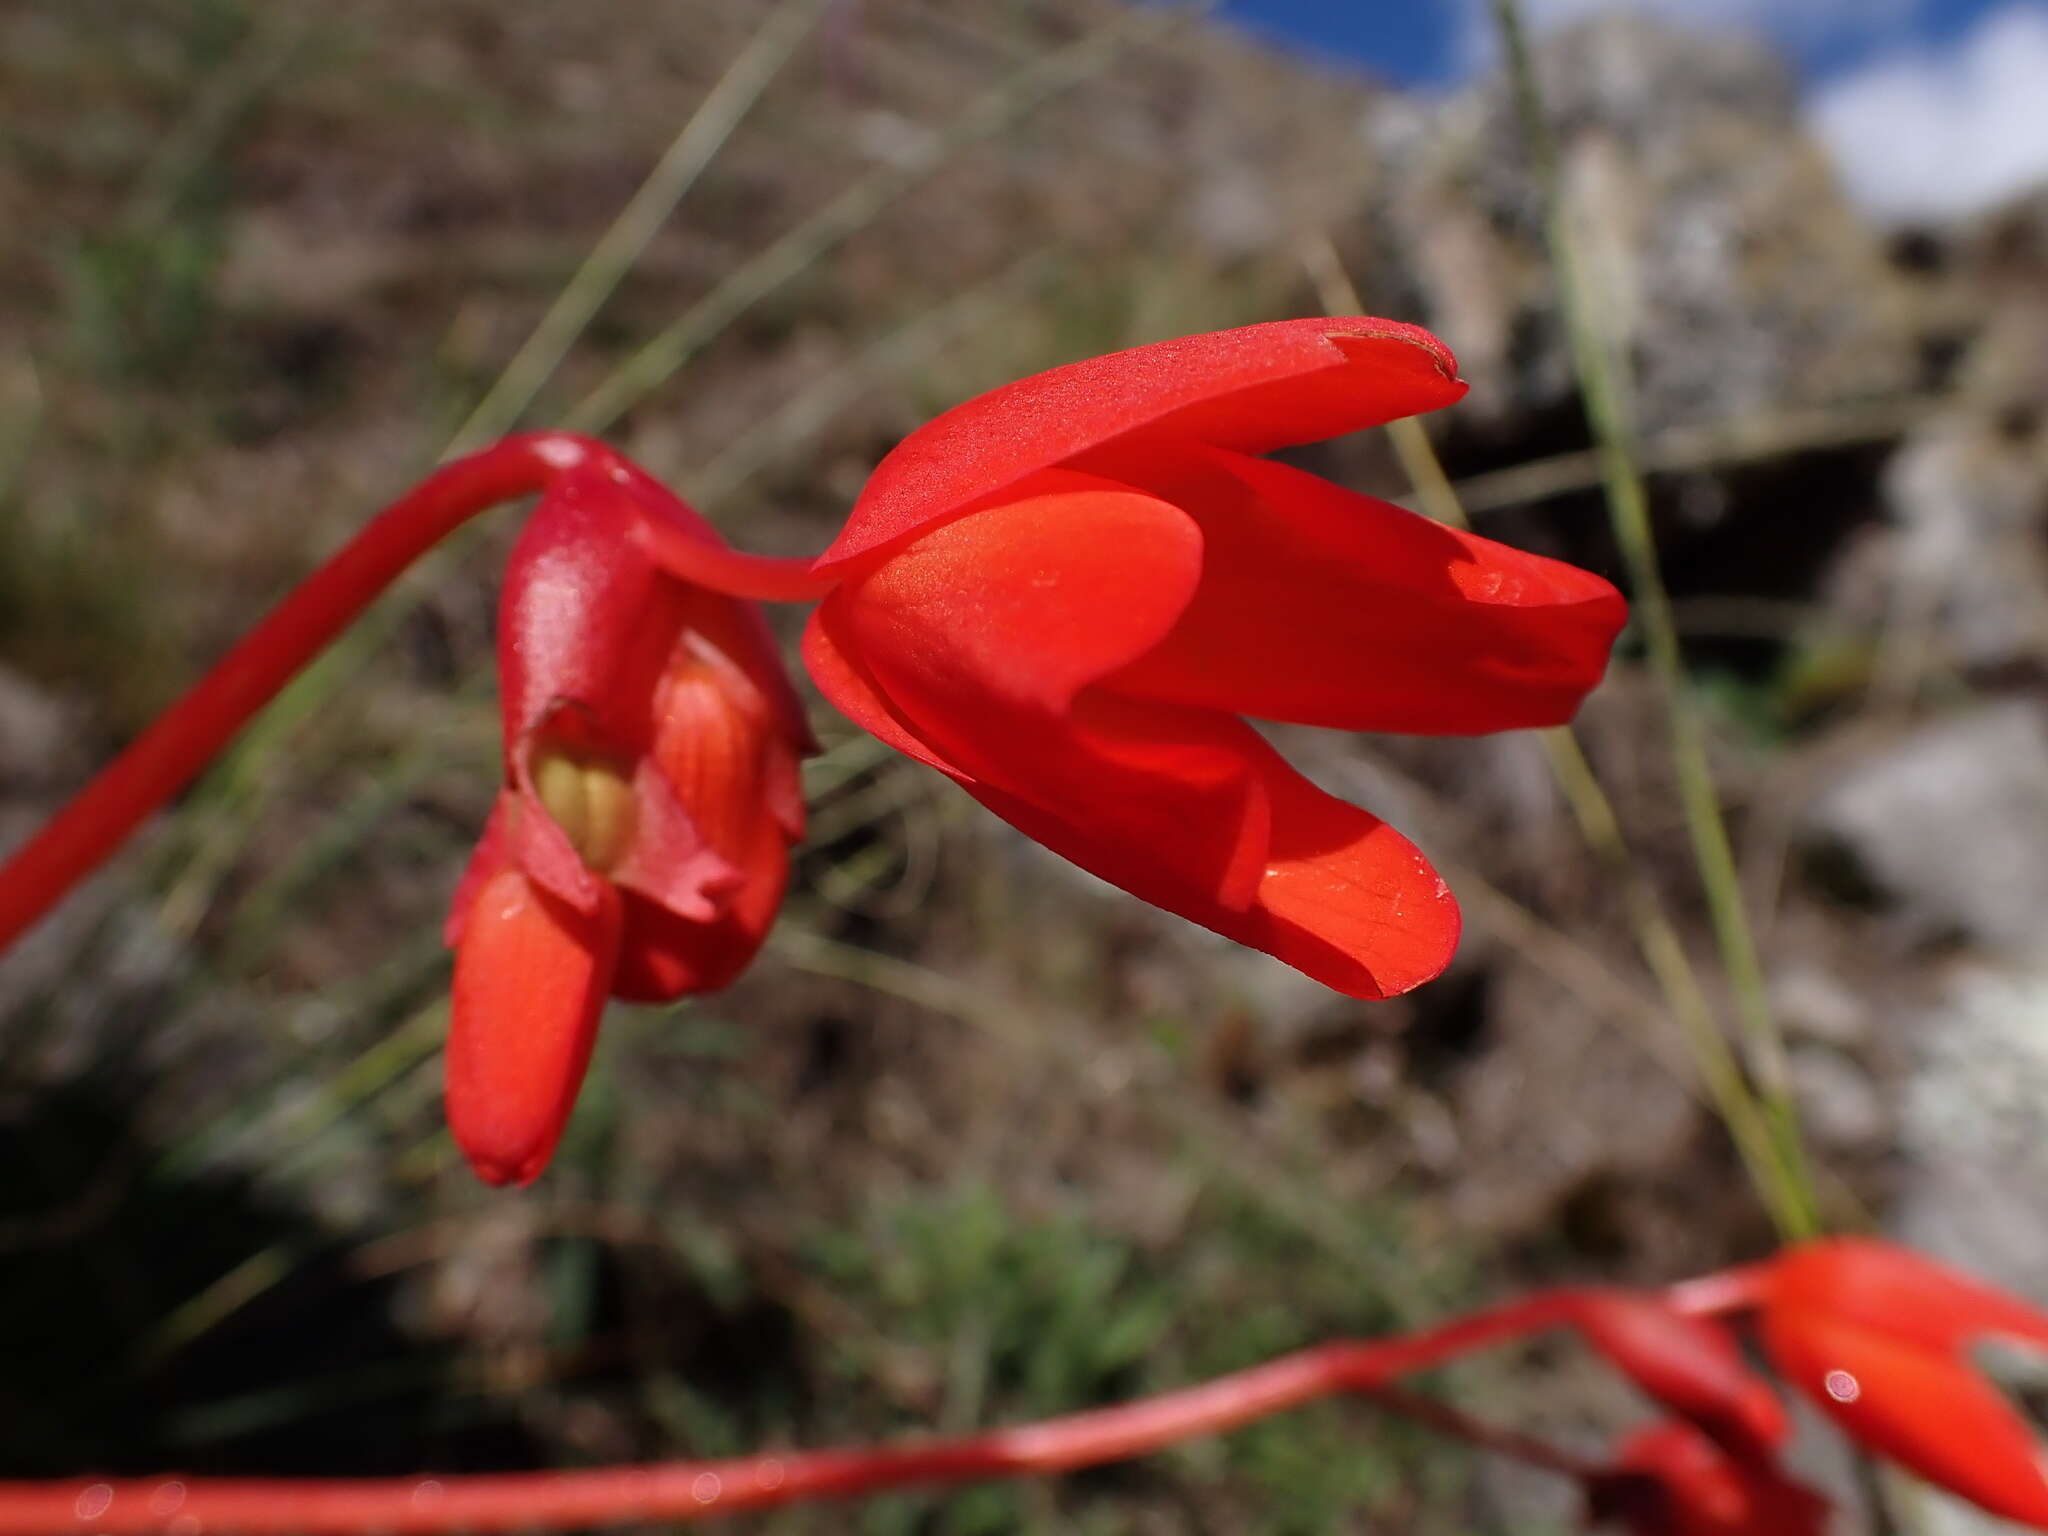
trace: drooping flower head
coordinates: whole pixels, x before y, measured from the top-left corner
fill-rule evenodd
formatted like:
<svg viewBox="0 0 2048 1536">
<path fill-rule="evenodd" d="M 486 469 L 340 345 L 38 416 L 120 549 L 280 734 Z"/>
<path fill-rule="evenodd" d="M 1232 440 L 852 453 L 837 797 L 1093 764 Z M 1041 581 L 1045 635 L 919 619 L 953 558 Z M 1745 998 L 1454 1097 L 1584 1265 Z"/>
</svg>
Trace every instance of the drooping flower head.
<svg viewBox="0 0 2048 1536">
<path fill-rule="evenodd" d="M 1831 1511 L 1827 1502 L 1768 1463 L 1732 1455 L 1688 1421 L 1672 1420 L 1652 1424 L 1631 1436 L 1620 1446 L 1611 1469 L 1591 1480 L 1586 1492 L 1589 1524 L 1624 1530 L 1631 1536 L 1825 1536 Z"/>
<path fill-rule="evenodd" d="M 1994 1338 L 2048 1352 L 2048 1312 L 1900 1247 L 1873 1239 L 1843 1237 L 1816 1241 L 1787 1250 L 1767 1266 L 1757 1292 L 1760 1340 L 1777 1370 L 1862 1445 L 2001 1516 L 2048 1531 L 2048 1454 L 2029 1425 L 1968 1357 L 1972 1346 Z"/>
<path fill-rule="evenodd" d="M 585 1070 L 605 997 L 660 1001 L 727 985 L 752 959 L 777 911 L 804 816 L 797 765 L 810 740 L 770 634 L 754 606 L 676 578 L 649 556 L 639 533 L 651 517 L 692 541 L 718 542 L 693 512 L 611 455 L 564 472 L 544 494 L 509 558 L 498 621 L 505 785 L 455 896 L 445 935 L 457 952 L 446 1082 L 450 1126 L 478 1174 L 492 1182 L 528 1182 L 542 1170 L 555 1147 Z"/>
<path fill-rule="evenodd" d="M 1733 1458 L 1748 1465 L 1769 1465 L 1787 1437 L 1789 1426 L 1783 1407 L 1767 1383 L 1747 1367 L 1734 1336 L 1720 1320 L 1683 1314 L 1658 1297 L 1617 1289 L 1590 1294 L 1580 1305 L 1576 1320 L 1582 1338 L 1658 1405 L 1681 1418 Z"/>
<path fill-rule="evenodd" d="M 1115 884 L 1361 998 L 1397 994 L 1438 974 L 1455 950 L 1460 922 L 1454 898 L 1417 848 L 1375 816 L 1317 789 L 1282 759 L 1244 717 L 1355 730 L 1466 734 L 1562 722 L 1600 677 L 1626 607 L 1601 577 L 1441 525 L 1259 455 L 1450 404 L 1465 392 L 1449 352 L 1424 330 L 1384 320 L 1286 321 L 1156 344 L 1027 377 L 948 411 L 904 441 L 878 467 L 818 571 L 838 577 L 806 630 L 804 659 L 825 696 L 862 727 L 947 774 L 1024 833 Z"/>
</svg>

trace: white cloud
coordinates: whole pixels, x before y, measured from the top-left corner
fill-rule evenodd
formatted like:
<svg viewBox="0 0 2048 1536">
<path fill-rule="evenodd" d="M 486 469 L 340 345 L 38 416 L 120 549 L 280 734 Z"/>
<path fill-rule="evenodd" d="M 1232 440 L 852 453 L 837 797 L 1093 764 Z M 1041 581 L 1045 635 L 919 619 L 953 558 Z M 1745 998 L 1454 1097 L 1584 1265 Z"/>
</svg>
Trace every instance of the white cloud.
<svg viewBox="0 0 2048 1536">
<path fill-rule="evenodd" d="M 2048 180 L 2048 5 L 2018 0 L 1982 19 L 1972 31 L 1945 49 L 1917 48 L 1889 55 L 1817 89 L 1811 104 L 1812 122 L 1833 154 L 1854 197 L 1873 211 L 1892 218 L 1940 218 L 1966 214 Z"/>
<path fill-rule="evenodd" d="M 1801 47 L 1849 36 L 1865 37 L 1897 34 L 1923 7 L 1925 0 L 1521 0 L 1524 19 L 1534 32 L 1548 31 L 1593 14 L 1619 10 L 1650 14 L 1675 23 L 1715 29 L 1741 29 Z M 1465 0 L 1462 56 L 1471 67 L 1486 67 L 1496 59 L 1498 52 L 1490 0 Z"/>
</svg>

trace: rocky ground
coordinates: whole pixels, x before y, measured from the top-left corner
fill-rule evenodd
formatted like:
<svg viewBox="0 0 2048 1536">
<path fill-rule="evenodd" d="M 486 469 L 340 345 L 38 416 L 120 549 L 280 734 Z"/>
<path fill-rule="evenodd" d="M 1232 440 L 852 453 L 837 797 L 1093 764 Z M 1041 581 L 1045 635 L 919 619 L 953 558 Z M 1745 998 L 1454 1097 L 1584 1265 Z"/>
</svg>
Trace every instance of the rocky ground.
<svg viewBox="0 0 2048 1536">
<path fill-rule="evenodd" d="M 0 1469 L 369 1470 L 697 1453 L 1052 1411 L 1567 1275 L 1653 1280 L 1758 1252 L 1770 1237 L 1635 955 L 1616 885 L 1581 847 L 1533 740 L 1414 742 L 1282 733 L 1297 761 L 1416 835 L 1466 901 L 1472 936 L 1451 976 L 1407 1000 L 1358 1006 L 1091 884 L 820 715 L 814 827 L 785 929 L 733 993 L 676 1011 L 617 1010 L 559 1171 L 526 1195 L 481 1192 L 456 1167 L 434 1104 L 442 906 L 493 790 L 492 573 L 510 529 L 492 525 L 408 593 L 386 626 L 0 966 L 0 1356 Z M 1840 196 L 1777 63 L 1748 45 L 1610 21 L 1556 37 L 1542 61 L 1606 328 L 1633 363 L 1656 515 L 1828 1204 L 2037 1296 L 2048 1281 L 2048 947 L 2048 540 L 2048 197 L 1952 229 L 1875 229 Z M 266 6 L 89 1 L 0 14 L 0 528 L 0 845 L 24 833 L 314 559 L 437 456 L 766 8 L 738 0 L 688 7 Z M 542 391 L 527 419 L 568 420 L 629 356 L 850 185 L 876 205 L 632 403 L 610 434 L 758 550 L 818 548 L 874 458 L 931 411 L 1019 372 L 1155 336 L 1315 310 L 1302 253 L 1327 235 L 1373 309 L 1429 323 L 1458 349 L 1474 393 L 1432 430 L 1483 531 L 1614 570 L 1521 141 L 1498 83 L 1434 102 L 1312 72 L 1217 32 L 1083 0 L 984 8 L 874 0 L 832 9 Z M 881 1505 L 863 1530 L 1537 1531 L 1570 1505 L 1361 1412 L 1330 1410 L 1127 1471 L 1046 1488 Z M 1649 680 L 1626 655 L 1582 722 L 1644 868 L 1711 963 Z M 1559 1353 L 1449 1384 L 1497 1412 L 1593 1442 L 1635 1411 Z M 1306 455 L 1362 489 L 1407 490 L 1376 437 Z M 1026 106 L 1049 56 L 1080 78 Z"/>
</svg>

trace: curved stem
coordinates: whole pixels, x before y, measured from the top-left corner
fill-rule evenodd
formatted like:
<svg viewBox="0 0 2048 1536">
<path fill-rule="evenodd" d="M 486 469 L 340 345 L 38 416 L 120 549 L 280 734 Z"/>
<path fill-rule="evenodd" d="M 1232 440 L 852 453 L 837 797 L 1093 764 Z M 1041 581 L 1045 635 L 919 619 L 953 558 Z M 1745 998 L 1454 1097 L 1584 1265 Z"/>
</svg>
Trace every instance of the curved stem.
<svg viewBox="0 0 2048 1536">
<path fill-rule="evenodd" d="M 674 515 L 678 503 L 666 488 L 597 440 L 571 433 L 539 432 L 513 435 L 482 451 L 445 465 L 383 511 L 299 585 L 103 770 L 0 869 L 0 953 L 124 841 L 141 821 L 189 784 L 238 731 L 411 563 L 469 518 L 502 502 L 541 490 L 562 471 L 585 465 L 613 477 L 640 505 L 650 555 L 680 579 L 737 597 L 789 601 L 814 600 L 833 583 L 811 575 L 809 562 L 735 552 Z"/>
<path fill-rule="evenodd" d="M 500 502 L 539 490 L 559 471 L 585 461 L 596 444 L 563 434 L 537 433 L 510 437 L 488 449 L 444 466 L 380 514 L 284 599 L 198 682 L 148 727 L 0 869 L 0 952 L 112 852 L 147 816 L 187 785 L 261 707 L 419 555 L 467 519 Z"/>
<path fill-rule="evenodd" d="M 843 570 L 817 574 L 809 560 L 756 555 L 732 549 L 665 515 L 665 507 L 672 502 L 672 494 L 622 458 L 616 466 L 628 472 L 621 480 L 638 492 L 644 516 L 637 528 L 638 541 L 648 556 L 675 578 L 737 598 L 775 602 L 807 602 L 819 599 L 844 576 Z"/>
<path fill-rule="evenodd" d="M 1380 1396 L 1392 1381 L 1471 1351 L 1574 1322 L 1587 1293 L 1561 1289 L 1527 1297 L 1406 1338 L 1338 1341 L 1300 1351 L 1208 1382 L 1133 1402 L 968 1436 L 901 1445 L 768 1454 L 720 1461 L 668 1462 L 581 1471 L 374 1479 L 146 1479 L 0 1483 L 0 1536 L 44 1536 L 74 1530 L 121 1536 L 198 1532 L 264 1536 L 350 1536 L 371 1530 L 394 1533 L 492 1532 L 636 1522 L 681 1522 L 809 1500 L 842 1499 L 882 1490 L 1052 1473 L 1138 1456 L 1193 1437 L 1213 1434 L 1341 1392 Z M 1525 1445 L 1518 1437 L 1488 1434 L 1489 1447 L 1512 1452 Z M 1535 1457 L 1555 1469 L 1579 1469 L 1559 1455 Z M 1438 1415 L 1440 1427 L 1463 1423 L 1457 1416 Z"/>
<path fill-rule="evenodd" d="M 1670 1285 L 1661 1294 L 1661 1299 L 1676 1312 L 1693 1317 L 1722 1317 L 1754 1310 L 1763 1303 L 1765 1286 L 1771 1266 L 1767 1261 L 1716 1272 Z"/>
</svg>

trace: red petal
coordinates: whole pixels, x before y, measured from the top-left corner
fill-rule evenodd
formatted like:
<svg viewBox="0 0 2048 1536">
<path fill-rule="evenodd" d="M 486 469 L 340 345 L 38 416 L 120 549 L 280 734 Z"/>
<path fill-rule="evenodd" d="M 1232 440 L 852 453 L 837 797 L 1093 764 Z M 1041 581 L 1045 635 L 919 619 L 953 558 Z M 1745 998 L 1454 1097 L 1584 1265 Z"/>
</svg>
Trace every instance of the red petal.
<svg viewBox="0 0 2048 1536">
<path fill-rule="evenodd" d="M 732 886 L 721 894 L 717 912 L 699 918 L 635 898 L 627 901 L 625 935 L 613 988 L 615 995 L 661 1001 L 730 984 L 753 958 L 777 913 L 789 874 L 789 844 L 802 834 L 796 744 L 772 703 L 724 652 L 696 633 L 674 659 L 655 699 L 656 733 L 650 762 L 686 806 L 707 843 L 736 874 Z"/>
<path fill-rule="evenodd" d="M 2044 1473 L 2041 1447 L 2029 1425 L 1977 1371 L 1945 1354 L 1846 1322 L 1814 1307 L 1767 1306 L 1762 1314 L 1762 1339 L 1778 1372 L 1831 1415 L 1852 1438 L 1993 1513 L 2048 1530 L 2048 1475 Z"/>
<path fill-rule="evenodd" d="M 834 589 L 814 619 L 806 650 L 823 690 L 863 724 L 968 782 L 976 797 L 1047 846 L 1136 895 L 1278 957 L 1342 991 L 1373 998 L 1404 990 L 1440 972 L 1455 947 L 1459 922 L 1450 894 L 1416 849 L 1375 817 L 1315 790 L 1244 724 L 1223 714 L 1128 698 L 1088 684 L 1152 648 L 1171 629 L 1200 573 L 1200 535 L 1185 514 L 1157 499 L 1070 473 L 1030 481 L 1024 497 L 939 526 L 875 569 Z"/>
<path fill-rule="evenodd" d="M 1766 1461 L 1788 1432 L 1782 1405 L 1764 1380 L 1745 1367 L 1734 1339 L 1718 1324 L 1681 1314 L 1653 1299 L 1624 1292 L 1605 1292 L 1589 1297 L 1578 1318 L 1579 1329 L 1590 1344 L 1660 1404 L 1686 1418 L 1735 1454 Z"/>
<path fill-rule="evenodd" d="M 443 944 L 451 950 L 459 946 L 478 898 L 490 879 L 514 865 L 515 861 L 507 825 L 518 813 L 517 798 L 511 791 L 501 791 L 494 804 L 481 837 L 460 875 L 443 928 Z"/>
<path fill-rule="evenodd" d="M 628 751 L 596 724 L 580 703 L 562 702 L 525 733 L 515 750 L 513 770 L 517 811 L 504 819 L 506 847 L 513 861 L 550 893 L 587 914 L 594 914 L 612 882 L 629 887 L 688 918 L 707 922 L 717 915 L 725 895 L 739 882 L 739 872 L 707 841 L 696 823 L 696 807 L 685 800 L 649 754 L 656 683 L 646 683 L 647 693 L 640 702 L 639 749 Z M 535 761 L 548 752 L 604 764 L 610 771 L 631 776 L 632 826 L 624 854 L 601 875 L 588 866 L 539 793 L 534 776 Z"/>
<path fill-rule="evenodd" d="M 622 920 L 618 894 L 606 883 L 596 912 L 587 915 L 551 896 L 517 869 L 507 869 L 485 880 L 465 923 L 453 978 L 450 1036 L 445 1060 L 447 1112 L 452 1132 L 479 1177 L 491 1184 L 532 1182 L 551 1158 L 585 1073 L 617 953 Z"/>
<path fill-rule="evenodd" d="M 1563 722 L 1600 680 L 1627 609 L 1621 596 L 1606 580 L 1578 568 L 1457 530 L 1287 466 L 1229 453 L 1181 454 L 1133 470 L 1146 485 L 1187 509 L 1201 527 L 1206 549 L 1203 579 L 1174 634 L 1110 686 L 1262 718 L 1346 729 L 1435 734 L 1478 733 Z"/>
<path fill-rule="evenodd" d="M 1768 1304 L 1817 1309 L 1834 1318 L 1941 1352 L 1956 1352 L 1982 1336 L 2000 1336 L 2048 1347 L 2048 1313 L 2018 1298 L 1900 1246 L 1875 1239 L 1846 1237 L 1810 1242 L 1784 1252 L 1769 1267 Z"/>
<path fill-rule="evenodd" d="M 691 612 L 683 647 L 692 657 L 716 656 L 733 669 L 725 684 L 728 692 L 760 715 L 759 728 L 766 734 L 768 754 L 775 764 L 768 786 L 770 804 L 792 842 L 802 837 L 806 812 L 799 773 L 800 761 L 818 750 L 778 642 L 759 605 L 700 592 Z M 655 752 L 662 753 L 663 725 L 661 704 L 656 700 Z M 667 676 L 675 675 L 676 658 L 672 658 Z"/>
<path fill-rule="evenodd" d="M 1595 1520 L 1620 1523 L 1635 1536 L 1823 1536 L 1829 1522 L 1829 1504 L 1767 1463 L 1744 1463 L 1731 1458 L 1689 1423 L 1658 1423 L 1636 1433 L 1620 1448 L 1613 1469 L 1594 1480 L 1588 1490 L 1591 1515 Z"/>
<path fill-rule="evenodd" d="M 1248 727 L 1228 717 L 1088 693 L 1079 700 L 1067 730 L 1014 741 L 1004 783 L 971 783 L 969 793 L 1043 845 L 1143 899 L 1264 952 L 1349 995 L 1374 999 L 1405 991 L 1439 974 L 1455 952 L 1461 920 L 1449 891 L 1416 847 L 1380 819 L 1314 788 Z"/>
<path fill-rule="evenodd" d="M 822 695 L 852 722 L 893 749 L 964 782 L 973 776 L 941 756 L 902 719 L 849 649 L 843 634 L 845 626 L 842 604 L 835 601 L 836 593 L 815 608 L 806 626 L 801 649 L 805 666 Z"/>
<path fill-rule="evenodd" d="M 1009 743 L 979 739 L 970 724 L 964 737 L 951 724 L 990 710 L 1059 716 L 1079 690 L 1157 645 L 1180 615 L 1201 574 L 1202 538 L 1183 512 L 1155 498 L 1085 476 L 1057 474 L 1032 483 L 1043 491 L 939 526 L 869 573 L 835 589 L 825 602 L 849 653 L 860 658 L 898 712 L 919 724 L 916 734 L 979 777 L 984 772 L 972 759 L 982 751 L 1009 752 Z"/>
<path fill-rule="evenodd" d="M 1457 904 L 1443 880 L 1411 841 L 1370 813 L 1320 791 L 1246 727 L 1249 748 L 1272 800 L 1273 836 L 1255 910 L 1264 919 L 1254 936 L 1230 935 L 1270 953 L 1332 987 L 1363 998 L 1390 996 L 1412 989 L 1440 974 L 1455 955 L 1463 922 Z"/>
<path fill-rule="evenodd" d="M 789 875 L 788 845 L 779 826 L 766 818 L 755 828 L 755 846 L 741 862 L 743 880 L 716 921 L 707 923 L 687 921 L 629 892 L 625 905 L 625 927 L 612 988 L 614 996 L 653 1003 L 728 987 L 750 965 L 777 916 Z"/>
<path fill-rule="evenodd" d="M 621 486 L 593 470 L 567 472 L 542 499 L 525 524 L 508 560 L 500 605 L 498 652 L 508 758 L 524 750 L 529 738 L 549 716 L 571 704 L 594 734 L 622 756 L 643 751 L 648 733 L 648 701 L 696 596 L 655 564 L 631 535 L 643 514 Z"/>
<path fill-rule="evenodd" d="M 1268 750 L 1250 729 L 1227 717 L 1136 703 L 1090 694 L 1064 723 L 1011 732 L 1000 781 L 988 777 L 968 786 L 976 797 L 1044 845 L 1141 898 L 1225 933 L 1247 926 L 1273 842 L 1273 803 L 1253 759 Z M 1006 744 L 998 737 L 987 748 L 996 753 Z"/>
<path fill-rule="evenodd" d="M 1013 382 L 949 410 L 911 435 L 877 466 L 839 537 L 816 563 L 822 570 L 871 553 L 937 519 L 949 517 L 1039 471 L 1118 444 L 1134 434 L 1170 436 L 1252 453 L 1331 437 L 1450 404 L 1464 393 L 1452 354 L 1424 330 L 1396 322 L 1362 317 L 1278 322 L 1177 339 L 1083 361 Z"/>
</svg>

